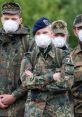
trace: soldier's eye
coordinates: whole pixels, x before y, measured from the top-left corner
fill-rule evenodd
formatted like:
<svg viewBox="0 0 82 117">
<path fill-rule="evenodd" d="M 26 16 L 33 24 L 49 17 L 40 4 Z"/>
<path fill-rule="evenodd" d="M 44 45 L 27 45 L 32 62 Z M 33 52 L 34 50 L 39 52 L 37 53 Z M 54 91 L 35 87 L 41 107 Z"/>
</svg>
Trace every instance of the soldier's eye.
<svg viewBox="0 0 82 117">
<path fill-rule="evenodd" d="M 17 19 L 16 18 L 12 18 L 12 20 L 16 21 Z"/>
<path fill-rule="evenodd" d="M 82 26 L 76 28 L 79 30 L 82 29 Z"/>
<path fill-rule="evenodd" d="M 66 35 L 62 34 L 60 35 L 63 37 Z"/>
<path fill-rule="evenodd" d="M 9 20 L 9 18 L 4 18 L 4 20 Z"/>
<path fill-rule="evenodd" d="M 46 31 L 44 32 L 43 33 L 43 34 L 47 34 L 49 32 Z"/>
<path fill-rule="evenodd" d="M 35 36 L 36 35 L 40 35 L 40 32 L 36 32 Z"/>
<path fill-rule="evenodd" d="M 62 33 L 57 33 L 59 34 L 55 34 L 55 36 L 59 36 L 64 37 L 66 35 Z"/>
</svg>

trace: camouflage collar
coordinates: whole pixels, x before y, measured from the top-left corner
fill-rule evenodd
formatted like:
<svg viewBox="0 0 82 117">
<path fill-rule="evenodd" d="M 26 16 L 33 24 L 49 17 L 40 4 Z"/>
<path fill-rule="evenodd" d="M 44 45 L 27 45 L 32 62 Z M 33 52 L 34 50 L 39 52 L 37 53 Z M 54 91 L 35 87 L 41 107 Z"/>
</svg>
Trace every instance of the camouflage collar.
<svg viewBox="0 0 82 117">
<path fill-rule="evenodd" d="M 76 49 L 75 53 L 78 54 L 78 53 L 82 52 L 82 47 L 81 49 L 80 43 L 76 48 Z"/>
<path fill-rule="evenodd" d="M 9 43 L 15 44 L 16 43 L 22 38 L 22 36 L 18 37 L 20 36 L 14 35 L 8 35 L 10 36 L 6 35 L 1 35 L 0 38 L 0 44 L 5 45 Z"/>
<path fill-rule="evenodd" d="M 62 49 L 56 48 L 55 47 L 50 45 L 45 51 L 45 53 L 43 55 L 47 57 L 49 56 L 54 59 L 57 54 L 59 51 L 59 50 L 62 51 Z M 37 46 L 37 51 L 38 57 L 41 53 L 41 52 L 39 48 Z"/>
<path fill-rule="evenodd" d="M 50 51 L 51 51 L 52 47 L 50 44 L 48 47 L 44 49 L 45 48 L 39 48 L 39 49 L 38 53 L 42 53 L 42 55 L 47 56 Z"/>
</svg>

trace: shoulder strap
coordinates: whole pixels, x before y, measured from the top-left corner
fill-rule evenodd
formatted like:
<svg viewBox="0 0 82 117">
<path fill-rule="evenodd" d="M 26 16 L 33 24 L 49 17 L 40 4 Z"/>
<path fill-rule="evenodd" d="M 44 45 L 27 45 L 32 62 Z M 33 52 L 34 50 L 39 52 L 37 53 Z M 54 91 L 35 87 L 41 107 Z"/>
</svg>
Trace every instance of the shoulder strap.
<svg viewBox="0 0 82 117">
<path fill-rule="evenodd" d="M 55 59 L 57 63 L 58 67 L 61 67 L 63 58 L 64 58 L 64 54 L 62 50 L 57 48 L 55 48 Z"/>
<path fill-rule="evenodd" d="M 38 47 L 36 46 L 35 46 L 32 52 L 31 57 L 31 62 L 33 67 L 33 69 L 35 65 L 38 57 L 39 51 Z"/>
</svg>

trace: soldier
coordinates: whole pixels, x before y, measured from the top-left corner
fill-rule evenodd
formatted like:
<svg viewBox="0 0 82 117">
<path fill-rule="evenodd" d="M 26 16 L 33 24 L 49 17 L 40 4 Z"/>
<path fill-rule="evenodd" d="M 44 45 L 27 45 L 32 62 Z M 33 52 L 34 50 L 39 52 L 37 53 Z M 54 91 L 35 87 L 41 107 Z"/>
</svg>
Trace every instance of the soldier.
<svg viewBox="0 0 82 117">
<path fill-rule="evenodd" d="M 21 89 L 20 74 L 20 64 L 23 54 L 28 48 L 29 32 L 28 28 L 23 27 L 22 22 L 21 14 L 21 10 L 19 5 L 15 3 L 10 2 L 2 5 L 1 18 L 1 20 L 3 28 L 1 29 L 0 30 L 0 117 L 23 117 L 24 113 L 23 114 L 24 109 L 24 105 L 26 97 L 24 96 L 25 92 L 25 89 L 23 93 L 23 91 L 22 87 Z"/>
<path fill-rule="evenodd" d="M 67 54 L 66 55 L 70 53 L 71 49 L 68 45 L 68 40 L 69 36 L 67 28 L 67 23 L 65 21 L 61 20 L 57 20 L 57 21 L 52 22 L 51 27 L 51 29 L 53 33 L 52 45 L 63 50 L 65 50 L 63 51 Z M 57 72 L 57 74 L 58 74 L 58 73 Z"/>
<path fill-rule="evenodd" d="M 49 91 L 51 88 L 51 91 L 55 90 L 55 96 L 53 96 L 53 97 L 50 101 L 49 99 L 47 104 L 46 102 L 46 111 L 48 117 L 50 111 L 50 113 L 53 113 L 51 117 L 56 117 L 54 116 L 61 117 L 73 117 L 73 112 L 70 110 L 72 110 L 72 106 L 70 106 L 70 101 L 68 89 L 66 86 L 67 85 L 64 80 L 61 74 L 61 69 L 62 71 L 61 65 L 60 68 L 55 71 L 58 72 L 54 74 L 54 79 L 56 82 L 57 83 L 53 83 L 46 86 L 48 87 L 49 85 Z M 68 38 L 69 36 L 67 28 L 67 23 L 65 21 L 61 20 L 56 20 L 58 21 L 54 21 L 51 25 L 51 28 L 54 34 L 53 37 L 52 42 L 52 46 L 54 46 L 63 50 L 64 52 L 64 57 L 65 55 L 64 60 L 66 56 L 70 54 L 71 50 L 71 49 L 68 45 Z M 54 110 L 53 108 L 51 109 L 50 110 L 51 106 L 52 104 L 52 108 L 54 105 Z M 51 98 L 51 96 L 49 97 L 48 95 L 48 98 Z M 62 106 L 61 103 L 61 99 L 62 101 Z M 67 99 L 67 103 L 66 101 Z M 50 108 L 49 107 L 50 105 Z"/>
<path fill-rule="evenodd" d="M 72 50 L 72 48 L 70 48 L 68 41 L 69 43 L 69 34 L 67 28 L 67 23 L 63 20 L 58 20 L 53 22 L 52 23 L 51 28 L 54 34 L 54 37 L 52 41 L 53 46 L 63 49 L 65 52 L 67 56 L 68 53 L 69 55 Z M 69 97 L 72 105 L 72 103 L 71 90 L 70 92 L 69 90 Z M 60 74 L 58 73 L 57 73 L 58 75 Z M 60 67 L 60 69 L 61 69 L 61 68 Z M 73 108 L 73 107 L 72 106 L 72 108 Z"/>
<path fill-rule="evenodd" d="M 82 80 L 82 75 L 81 77 L 82 71 L 82 58 L 81 60 L 82 52 L 82 48 L 81 50 L 82 46 L 82 14 L 81 14 L 77 16 L 76 17 L 74 21 L 73 26 L 75 36 L 79 37 L 78 38 L 78 44 L 76 48 L 74 50 L 72 54 L 72 60 L 74 61 L 72 61 L 74 65 L 74 83 L 72 87 L 72 93 L 74 101 L 74 107 L 75 117 L 81 117 L 82 115 L 82 98 L 81 93 L 82 85 L 81 87 L 82 82 L 81 84 Z"/>
<path fill-rule="evenodd" d="M 78 117 L 82 117 L 82 91 L 81 93 L 82 89 L 82 14 L 81 14 L 77 16 L 76 16 L 74 20 L 73 26 L 73 30 L 76 37 L 77 35 L 78 40 L 78 44 L 76 48 L 71 52 L 70 56 L 68 56 L 68 59 L 67 57 L 65 61 L 64 59 L 64 67 L 63 67 L 65 72 L 64 77 L 65 75 L 65 79 L 70 79 L 70 82 L 68 82 L 68 85 L 71 89 L 73 98 L 74 106 L 74 113 L 75 115 L 73 116 Z"/>
<path fill-rule="evenodd" d="M 25 117 L 73 117 L 71 111 L 70 104 L 68 96 L 68 91 L 65 87 L 64 83 L 64 79 L 60 79 L 60 76 L 54 74 L 59 71 L 62 64 L 62 60 L 64 56 L 65 56 L 63 51 L 60 49 L 54 47 L 52 43 L 53 35 L 50 24 L 48 19 L 44 18 L 42 18 L 37 21 L 36 22 L 33 28 L 33 34 L 35 39 L 36 45 L 31 53 L 26 53 L 26 55 L 22 61 L 21 66 L 21 79 L 23 86 L 24 87 L 28 90 L 28 89 L 31 90 L 31 94 L 29 96 L 29 100 L 28 97 L 26 102 L 25 109 Z"/>
</svg>

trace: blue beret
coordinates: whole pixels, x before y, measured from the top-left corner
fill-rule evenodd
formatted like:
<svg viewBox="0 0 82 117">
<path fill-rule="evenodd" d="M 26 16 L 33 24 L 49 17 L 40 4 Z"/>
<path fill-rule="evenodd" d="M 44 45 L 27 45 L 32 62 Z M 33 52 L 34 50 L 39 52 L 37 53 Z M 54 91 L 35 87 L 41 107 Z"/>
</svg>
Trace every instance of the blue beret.
<svg viewBox="0 0 82 117">
<path fill-rule="evenodd" d="M 32 32 L 34 36 L 37 30 L 38 31 L 40 29 L 44 28 L 49 25 L 50 25 L 50 21 L 46 18 L 45 17 L 41 17 L 40 19 L 36 21 L 33 27 Z"/>
</svg>

